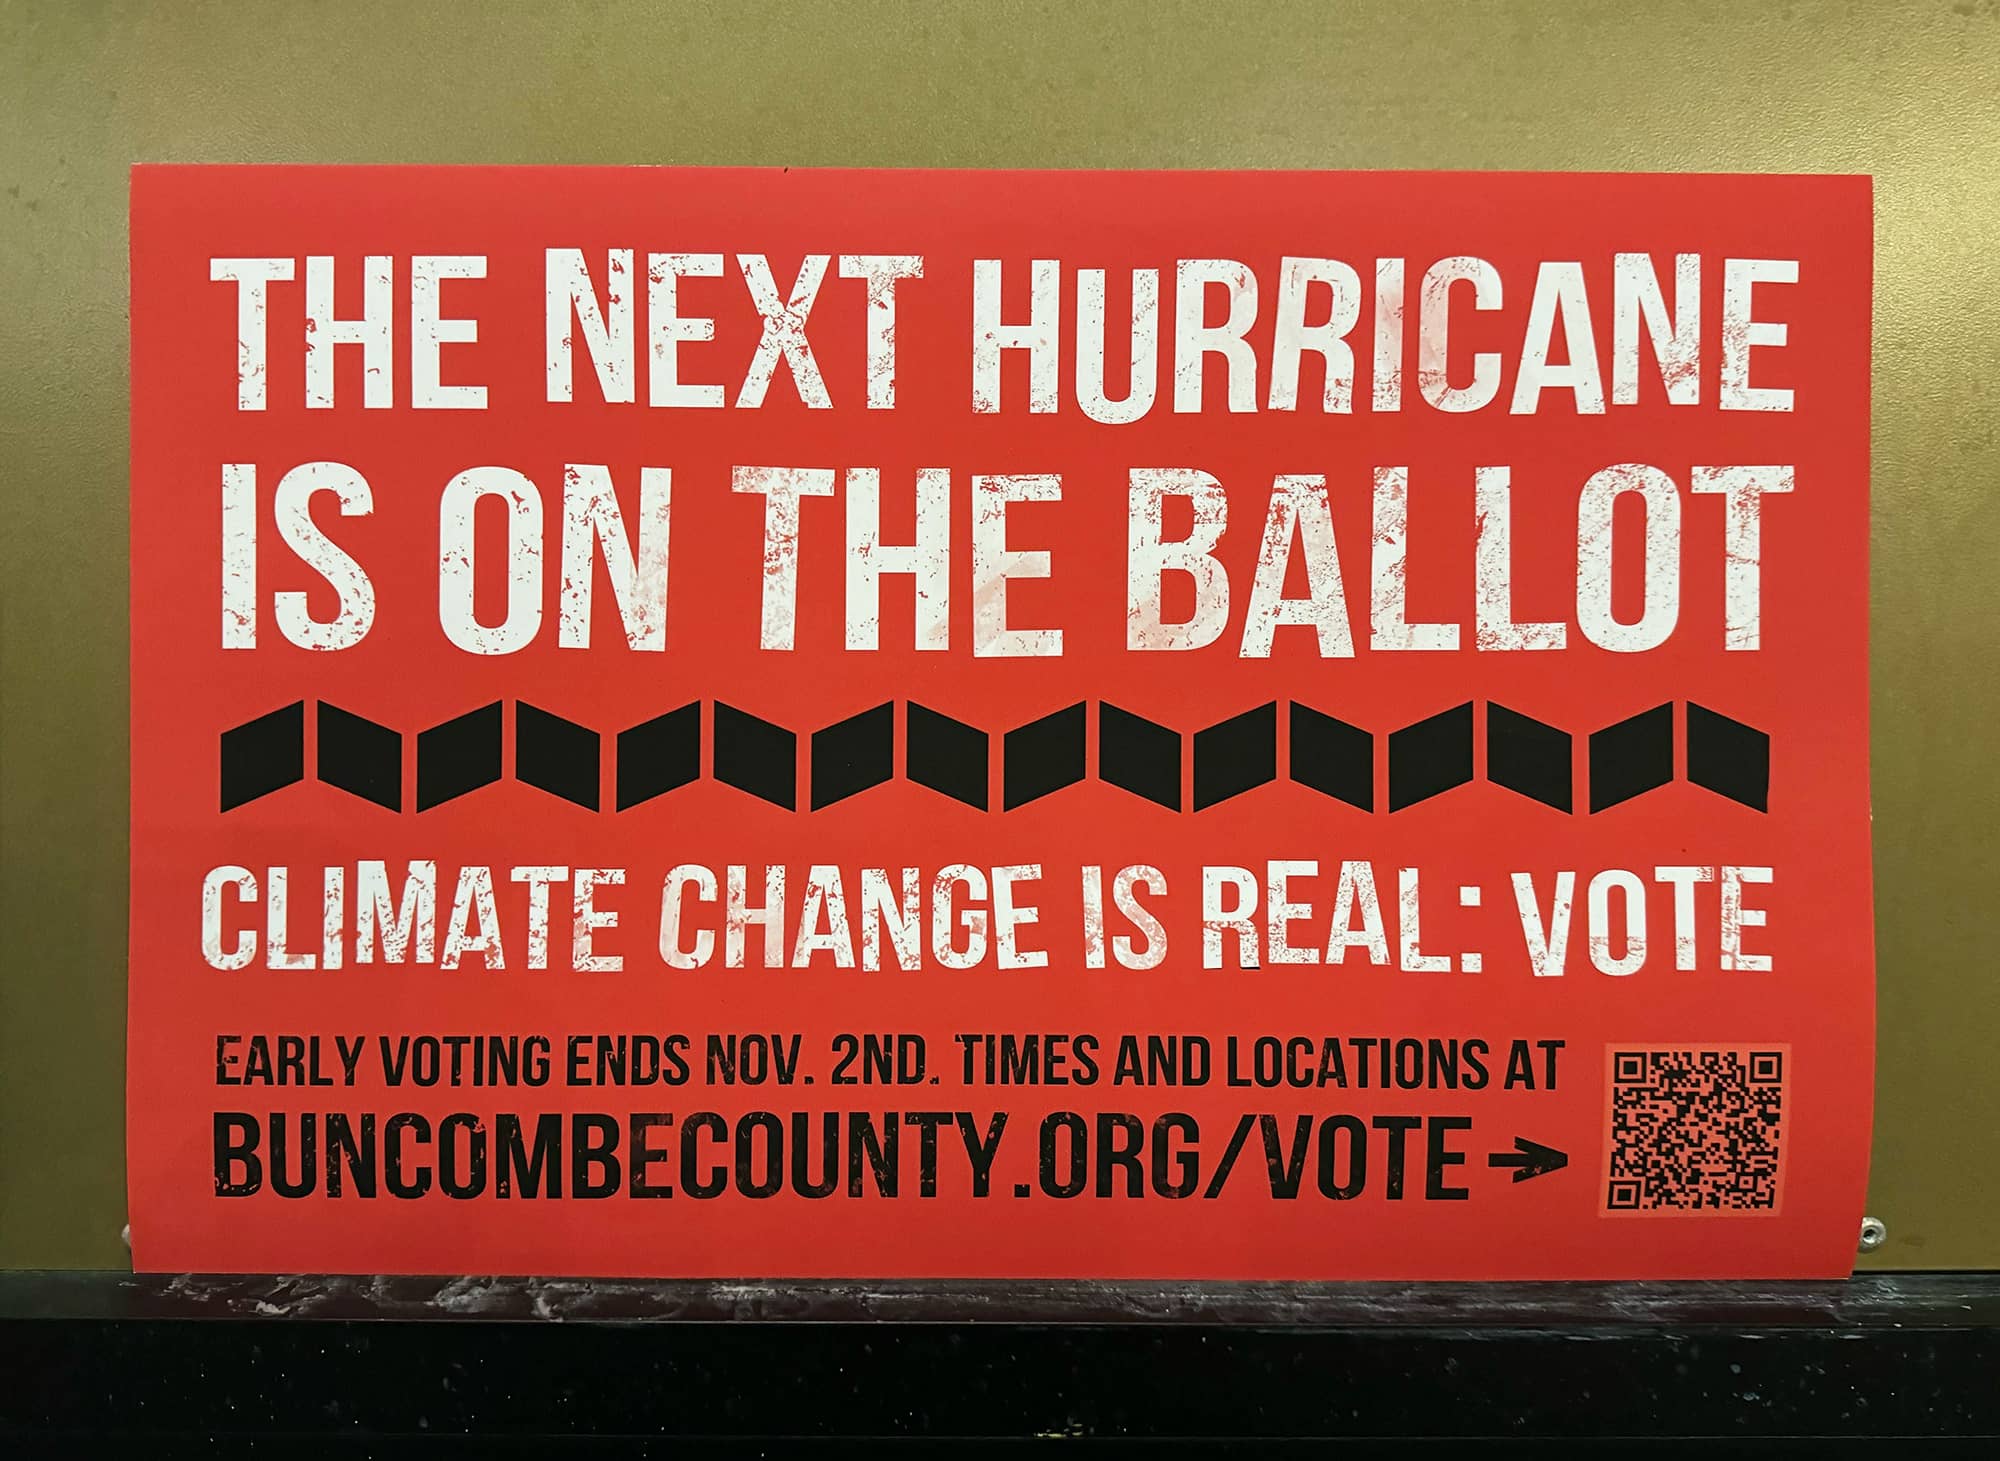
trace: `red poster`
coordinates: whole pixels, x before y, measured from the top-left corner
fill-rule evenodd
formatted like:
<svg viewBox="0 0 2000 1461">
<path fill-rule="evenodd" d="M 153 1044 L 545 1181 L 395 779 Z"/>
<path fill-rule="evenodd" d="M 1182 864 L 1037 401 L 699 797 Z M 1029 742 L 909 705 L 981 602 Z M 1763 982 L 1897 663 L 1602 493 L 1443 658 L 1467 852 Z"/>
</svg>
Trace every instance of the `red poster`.
<svg viewBox="0 0 2000 1461">
<path fill-rule="evenodd" d="M 1867 179 L 1841 177 L 146 167 L 133 174 L 131 1219 L 143 1270 L 1222 1279 L 1837 1276 L 1851 1268 L 1868 1162 L 1873 1008 L 1866 674 L 1871 197 Z"/>
</svg>

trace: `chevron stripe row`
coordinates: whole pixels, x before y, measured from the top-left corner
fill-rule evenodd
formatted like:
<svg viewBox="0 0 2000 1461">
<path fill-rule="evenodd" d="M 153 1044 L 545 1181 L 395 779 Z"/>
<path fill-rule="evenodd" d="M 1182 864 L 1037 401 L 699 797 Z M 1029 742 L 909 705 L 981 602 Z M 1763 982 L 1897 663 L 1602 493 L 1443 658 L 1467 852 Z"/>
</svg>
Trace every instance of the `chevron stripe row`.
<svg viewBox="0 0 2000 1461">
<path fill-rule="evenodd" d="M 1094 724 L 1095 778 L 1170 810 L 1203 810 L 1279 779 L 1279 701 L 1269 702 L 1188 734 L 1102 701 L 1075 703 L 999 734 L 1000 808 L 1012 811 L 1086 779 Z M 1695 703 L 1666 702 L 1585 735 L 1582 799 L 1574 796 L 1578 760 L 1572 732 L 1494 702 L 1487 702 L 1483 780 L 1559 812 L 1602 812 L 1676 779 L 1676 739 L 1685 739 L 1685 779 L 1744 806 L 1767 811 L 1770 751 L 1766 733 Z M 1365 812 L 1376 812 L 1378 758 L 1386 754 L 1386 811 L 1396 813 L 1475 780 L 1475 702 L 1466 702 L 1380 735 L 1298 702 L 1282 702 L 1288 730 L 1285 779 Z M 710 778 L 790 811 L 801 808 L 797 733 L 720 701 L 694 701 L 611 736 L 613 807 L 628 811 L 702 778 Z M 414 797 L 406 796 L 403 733 L 325 701 L 313 701 L 313 778 L 388 810 L 424 812 L 502 780 L 505 702 L 499 700 L 415 733 Z M 808 733 L 809 808 L 817 811 L 894 779 L 900 725 L 904 779 L 979 810 L 989 810 L 995 735 L 912 701 L 890 701 Z M 581 807 L 600 811 L 606 737 L 597 730 L 516 700 L 512 779 Z M 220 805 L 227 812 L 306 779 L 308 701 L 300 700 L 223 731 L 220 740 Z M 1185 796 L 1182 767 L 1191 743 L 1192 768 Z"/>
</svg>

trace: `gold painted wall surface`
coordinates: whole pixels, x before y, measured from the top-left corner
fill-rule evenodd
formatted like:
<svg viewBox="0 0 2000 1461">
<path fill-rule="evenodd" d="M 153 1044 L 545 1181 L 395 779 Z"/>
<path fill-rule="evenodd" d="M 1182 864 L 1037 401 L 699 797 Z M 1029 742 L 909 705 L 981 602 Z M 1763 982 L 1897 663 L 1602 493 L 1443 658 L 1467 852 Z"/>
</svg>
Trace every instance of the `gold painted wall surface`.
<svg viewBox="0 0 2000 1461">
<path fill-rule="evenodd" d="M 0 1 L 0 848 L 0 1267 L 121 1266 L 127 736 L 126 168 L 133 161 L 553 163 L 1834 171 L 1876 176 L 1873 709 L 1880 988 L 1879 1101 L 1870 1209 L 1888 1222 L 1890 1242 L 1868 1267 L 2000 1267 L 2000 976 L 2000 836 L 2000 272 L 2000 0 L 1861 0 L 1821 3 L 1380 0 L 1235 6 L 1150 0 L 956 3 L 538 3 L 102 4 Z"/>
</svg>

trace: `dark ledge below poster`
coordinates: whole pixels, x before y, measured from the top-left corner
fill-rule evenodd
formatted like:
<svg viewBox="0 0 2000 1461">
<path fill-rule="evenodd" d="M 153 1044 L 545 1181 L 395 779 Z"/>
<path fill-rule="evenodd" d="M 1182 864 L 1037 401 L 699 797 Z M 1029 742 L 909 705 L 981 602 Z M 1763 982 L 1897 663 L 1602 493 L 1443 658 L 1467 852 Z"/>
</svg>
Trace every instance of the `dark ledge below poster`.
<svg viewBox="0 0 2000 1461">
<path fill-rule="evenodd" d="M 241 1452 L 273 1439 L 341 1454 L 400 1454 L 399 1446 L 454 1440 L 478 1454 L 653 1454 L 653 1446 L 755 1452 L 757 1442 L 952 1441 L 954 1450 L 1042 1437 L 1116 1444 L 1197 1439 L 1244 1444 L 1339 1439 L 1366 1443 L 1350 1455 L 1478 1440 L 1647 1445 L 1696 1438 L 1725 1451 L 1806 1440 L 1811 1453 L 1933 1440 L 1948 1448 L 2000 1433 L 2000 1275 L 1879 1275 L 1842 1283 L 1166 1285 L 676 1283 L 504 1278 L 136 1276 L 110 1273 L 0 1274 L 0 1439 L 59 1455 L 95 1439 L 146 1436 L 150 1454 Z"/>
</svg>

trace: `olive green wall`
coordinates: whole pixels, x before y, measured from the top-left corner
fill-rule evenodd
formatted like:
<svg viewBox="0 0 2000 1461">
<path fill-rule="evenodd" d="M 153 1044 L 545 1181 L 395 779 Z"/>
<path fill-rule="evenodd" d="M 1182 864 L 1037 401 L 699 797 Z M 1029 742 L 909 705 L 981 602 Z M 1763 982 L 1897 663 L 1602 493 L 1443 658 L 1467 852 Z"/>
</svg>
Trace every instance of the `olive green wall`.
<svg viewBox="0 0 2000 1461">
<path fill-rule="evenodd" d="M 991 166 L 1823 170 L 1875 174 L 1878 212 L 1874 446 L 1874 768 L 1880 974 L 1879 1110 L 1871 1207 L 1889 1226 L 1882 1267 L 2000 1267 L 1999 899 L 1995 899 L 2000 618 L 2000 7 L 1995 0 L 1853 0 L 1849 3 L 1215 3 L 642 3 L 158 3 L 0 2 L 0 680 L 0 1267 L 121 1265 L 127 713 L 126 167 L 131 161 L 743 163 Z"/>
</svg>

